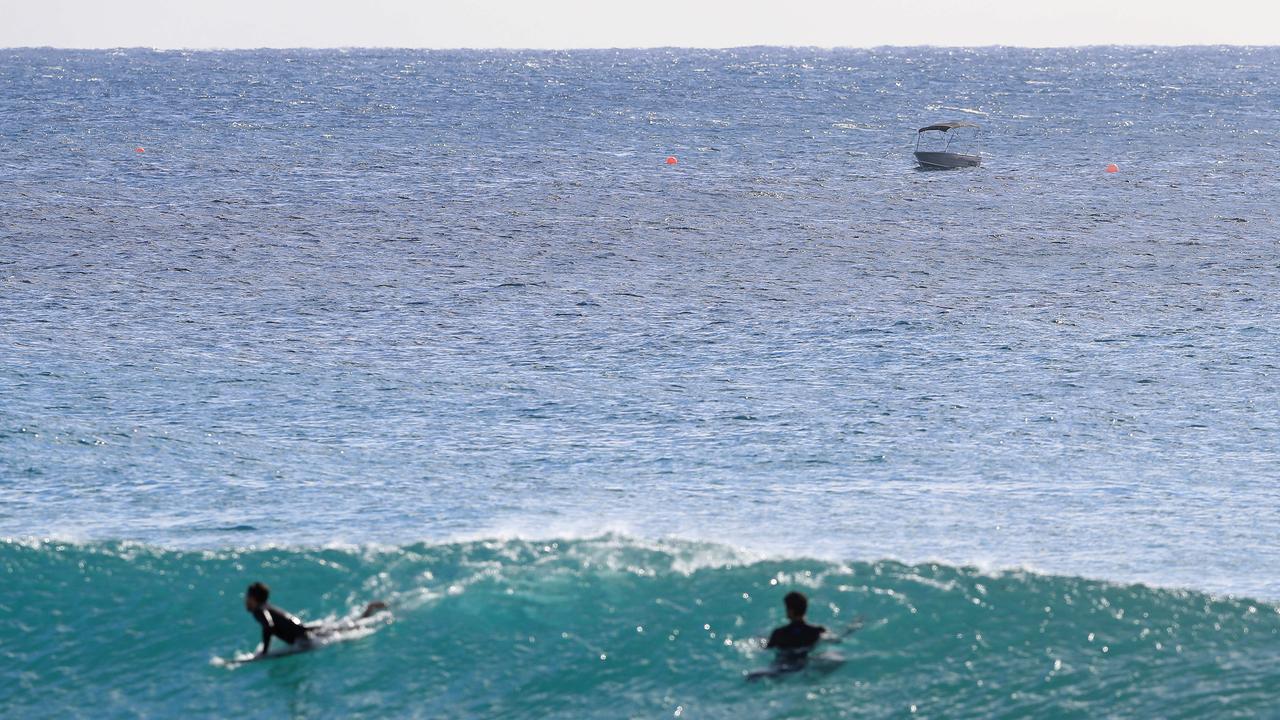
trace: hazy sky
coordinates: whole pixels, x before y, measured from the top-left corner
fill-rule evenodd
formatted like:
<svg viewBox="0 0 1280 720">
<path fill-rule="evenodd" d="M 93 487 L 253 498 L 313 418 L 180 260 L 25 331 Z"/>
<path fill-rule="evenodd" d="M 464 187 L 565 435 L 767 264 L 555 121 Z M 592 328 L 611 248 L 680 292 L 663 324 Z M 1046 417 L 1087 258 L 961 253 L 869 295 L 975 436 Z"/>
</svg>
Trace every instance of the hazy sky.
<svg viewBox="0 0 1280 720">
<path fill-rule="evenodd" d="M 0 0 L 0 46 L 211 48 L 375 46 L 439 48 L 476 47 L 522 48 L 785 45 L 858 46 L 931 44 L 935 45 L 1224 44 L 1280 44 L 1280 2 L 1255 0 L 970 0 L 966 1 L 752 0 L 271 0 Z"/>
</svg>

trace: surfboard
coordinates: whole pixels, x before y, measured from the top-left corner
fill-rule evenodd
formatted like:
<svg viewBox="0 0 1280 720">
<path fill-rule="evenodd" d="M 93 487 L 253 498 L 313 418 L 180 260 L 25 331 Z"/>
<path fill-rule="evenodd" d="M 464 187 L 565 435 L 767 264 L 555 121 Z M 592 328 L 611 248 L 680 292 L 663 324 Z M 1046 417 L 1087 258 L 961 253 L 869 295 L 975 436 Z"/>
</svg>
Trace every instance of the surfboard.
<svg viewBox="0 0 1280 720">
<path fill-rule="evenodd" d="M 291 646 L 286 644 L 284 649 L 271 651 L 266 654 L 250 653 L 239 653 L 230 658 L 214 658 L 210 663 L 222 667 L 236 667 L 255 662 L 286 657 L 314 650 L 318 646 L 313 643 Z"/>
<path fill-rule="evenodd" d="M 278 640 L 272 643 L 272 650 L 266 654 L 250 653 L 238 653 L 230 658 L 214 657 L 210 663 L 216 666 L 232 668 L 255 662 L 281 658 L 313 651 L 328 645 L 361 638 L 373 633 L 378 626 L 390 622 L 392 618 L 391 612 L 385 603 L 371 603 L 361 616 L 310 623 L 306 625 L 310 640 L 304 643 L 290 644 Z"/>
<path fill-rule="evenodd" d="M 847 662 L 843 656 L 833 652 L 825 651 L 811 654 L 803 658 L 786 660 L 776 660 L 767 667 L 747 672 L 744 677 L 749 683 L 763 679 L 783 677 L 804 671 L 826 674 L 834 671 Z"/>
<path fill-rule="evenodd" d="M 784 664 L 776 663 L 764 668 L 750 671 L 745 674 L 745 679 L 749 682 L 756 681 L 767 678 L 773 678 L 797 672 L 804 669 L 804 664 Z"/>
</svg>

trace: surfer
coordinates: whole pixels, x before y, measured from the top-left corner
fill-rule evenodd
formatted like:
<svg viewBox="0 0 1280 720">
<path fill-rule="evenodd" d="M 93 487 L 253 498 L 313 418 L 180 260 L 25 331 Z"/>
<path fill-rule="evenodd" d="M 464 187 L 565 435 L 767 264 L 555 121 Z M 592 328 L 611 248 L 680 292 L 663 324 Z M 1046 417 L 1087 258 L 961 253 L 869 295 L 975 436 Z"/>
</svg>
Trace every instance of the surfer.
<svg viewBox="0 0 1280 720">
<path fill-rule="evenodd" d="M 291 645 L 301 642 L 303 647 L 310 644 L 311 640 L 308 629 L 298 618 L 268 602 L 270 591 L 268 586 L 260 582 L 255 582 L 247 588 L 245 599 L 245 608 L 262 627 L 262 635 L 261 648 L 257 656 L 265 656 L 269 649 L 273 635 Z"/>
<path fill-rule="evenodd" d="M 764 646 L 777 652 L 769 667 L 745 673 L 747 681 L 779 677 L 802 670 L 810 665 L 810 653 L 820 641 L 839 642 L 843 635 L 830 635 L 824 626 L 811 625 L 805 621 L 809 601 L 802 593 L 791 591 L 783 598 L 789 623 L 774 630 Z M 815 659 L 822 658 L 829 668 L 838 667 L 844 660 L 839 657 L 824 657 L 818 654 Z M 851 627 L 847 634 L 861 625 L 859 620 L 856 625 Z"/>
<path fill-rule="evenodd" d="M 255 582 L 247 588 L 245 599 L 245 608 L 262 627 L 261 649 L 256 656 L 265 656 L 269 649 L 272 637 L 274 636 L 291 645 L 298 645 L 300 649 L 305 649 L 311 644 L 313 632 L 324 629 L 319 626 L 306 626 L 295 616 L 269 603 L 270 588 L 262 582 Z M 387 609 L 387 604 L 378 600 L 368 604 L 360 617 L 365 618 Z"/>
<path fill-rule="evenodd" d="M 767 641 L 766 648 L 778 650 L 779 658 L 794 661 L 802 659 L 821 640 L 826 632 L 825 627 L 808 624 L 805 619 L 808 603 L 806 596 L 799 592 L 791 591 L 783 598 L 789 623 L 774 630 Z"/>
</svg>

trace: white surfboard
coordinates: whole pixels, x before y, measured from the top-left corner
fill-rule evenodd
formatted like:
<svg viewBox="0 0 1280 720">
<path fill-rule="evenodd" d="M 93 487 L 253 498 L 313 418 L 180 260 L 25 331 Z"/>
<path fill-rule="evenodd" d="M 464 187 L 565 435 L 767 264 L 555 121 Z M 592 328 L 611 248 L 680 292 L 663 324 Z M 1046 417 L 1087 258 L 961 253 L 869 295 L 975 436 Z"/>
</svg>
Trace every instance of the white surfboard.
<svg viewBox="0 0 1280 720">
<path fill-rule="evenodd" d="M 266 654 L 242 652 L 227 658 L 213 657 L 210 662 L 215 666 L 233 668 L 257 661 L 275 659 L 312 651 L 329 645 L 365 637 L 375 632 L 378 627 L 393 620 L 390 610 L 384 607 L 367 615 L 327 620 L 307 624 L 309 642 L 290 644 L 278 640 L 272 643 L 272 649 Z"/>
</svg>

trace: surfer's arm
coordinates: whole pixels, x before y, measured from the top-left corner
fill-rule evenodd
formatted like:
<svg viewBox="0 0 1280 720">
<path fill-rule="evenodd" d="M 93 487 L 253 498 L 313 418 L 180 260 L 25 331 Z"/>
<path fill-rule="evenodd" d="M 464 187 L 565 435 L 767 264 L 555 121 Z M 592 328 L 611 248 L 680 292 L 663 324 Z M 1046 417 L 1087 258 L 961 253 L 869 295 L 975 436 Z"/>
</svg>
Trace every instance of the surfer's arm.
<svg viewBox="0 0 1280 720">
<path fill-rule="evenodd" d="M 827 628 L 823 628 L 823 633 L 820 638 L 820 642 L 835 643 L 842 643 L 846 637 L 858 631 L 863 627 L 864 621 L 863 616 L 857 615 L 849 625 L 842 630 L 838 632 L 833 631 Z"/>
<path fill-rule="evenodd" d="M 255 620 L 261 625 L 262 633 L 261 647 L 259 651 L 259 655 L 265 655 L 270 647 L 271 638 L 273 633 L 273 625 L 271 616 L 264 610 L 260 609 L 258 612 L 254 613 Z"/>
</svg>

